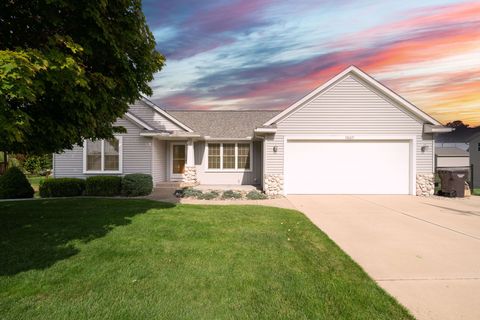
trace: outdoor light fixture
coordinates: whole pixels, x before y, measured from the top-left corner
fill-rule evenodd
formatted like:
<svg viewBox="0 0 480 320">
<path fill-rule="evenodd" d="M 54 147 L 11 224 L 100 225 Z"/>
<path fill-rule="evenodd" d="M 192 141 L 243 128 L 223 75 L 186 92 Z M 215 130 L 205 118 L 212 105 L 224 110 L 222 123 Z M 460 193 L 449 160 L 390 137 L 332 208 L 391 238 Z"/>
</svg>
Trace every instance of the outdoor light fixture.
<svg viewBox="0 0 480 320">
<path fill-rule="evenodd" d="M 273 147 L 273 152 L 277 153 L 276 152 L 278 151 L 278 147 L 276 146 Z"/>
<path fill-rule="evenodd" d="M 426 152 L 428 150 L 428 146 L 422 146 L 421 149 L 422 152 Z"/>
</svg>

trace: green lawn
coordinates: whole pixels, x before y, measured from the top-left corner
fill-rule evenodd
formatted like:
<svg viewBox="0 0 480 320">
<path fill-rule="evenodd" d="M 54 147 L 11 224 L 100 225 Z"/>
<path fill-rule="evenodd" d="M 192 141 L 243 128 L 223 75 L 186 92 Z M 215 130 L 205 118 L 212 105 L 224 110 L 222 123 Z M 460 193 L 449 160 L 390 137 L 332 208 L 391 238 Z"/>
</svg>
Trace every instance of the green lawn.
<svg viewBox="0 0 480 320">
<path fill-rule="evenodd" d="M 277 319 L 412 319 L 408 312 L 382 290 L 341 250 L 299 212 L 260 206 L 212 206 L 174 205 L 145 200 L 99 199 L 82 199 L 0 202 L 0 314 L 3 319 Z"/>
<path fill-rule="evenodd" d="M 480 196 L 480 188 L 477 188 L 473 190 L 473 194 L 479 196 Z"/>
</svg>

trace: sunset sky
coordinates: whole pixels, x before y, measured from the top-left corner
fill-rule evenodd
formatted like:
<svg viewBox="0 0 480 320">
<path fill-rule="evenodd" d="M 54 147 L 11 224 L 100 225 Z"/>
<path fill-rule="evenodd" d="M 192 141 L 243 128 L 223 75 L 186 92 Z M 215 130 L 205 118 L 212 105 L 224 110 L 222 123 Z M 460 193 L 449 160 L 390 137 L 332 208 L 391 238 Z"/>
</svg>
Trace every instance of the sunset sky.
<svg viewBox="0 0 480 320">
<path fill-rule="evenodd" d="M 468 2 L 437 0 L 408 1 L 286 0 L 161 0 L 145 0 L 143 10 L 156 39 L 158 49 L 167 57 L 167 65 L 152 81 L 154 92 L 152 100 L 167 109 L 281 109 L 285 108 L 351 64 L 356 65 L 434 117 L 443 122 L 460 119 L 472 125 L 480 125 L 480 1 Z"/>
</svg>

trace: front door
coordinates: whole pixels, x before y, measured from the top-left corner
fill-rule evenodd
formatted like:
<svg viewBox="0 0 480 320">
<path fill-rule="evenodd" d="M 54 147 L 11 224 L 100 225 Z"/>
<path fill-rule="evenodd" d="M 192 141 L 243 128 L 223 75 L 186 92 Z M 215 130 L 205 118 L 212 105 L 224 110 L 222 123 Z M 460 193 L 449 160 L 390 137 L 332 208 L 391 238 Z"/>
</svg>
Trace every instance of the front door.
<svg viewBox="0 0 480 320">
<path fill-rule="evenodd" d="M 182 179 L 185 168 L 186 158 L 186 145 L 183 143 L 174 143 L 172 144 L 171 153 L 171 177 L 174 179 Z"/>
</svg>

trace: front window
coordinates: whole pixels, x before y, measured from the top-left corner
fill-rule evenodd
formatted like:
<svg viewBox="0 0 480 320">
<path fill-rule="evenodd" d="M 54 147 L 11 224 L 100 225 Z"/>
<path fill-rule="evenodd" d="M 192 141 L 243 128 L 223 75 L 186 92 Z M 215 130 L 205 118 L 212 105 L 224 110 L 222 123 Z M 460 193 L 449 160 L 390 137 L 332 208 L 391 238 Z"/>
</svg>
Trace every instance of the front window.
<svg viewBox="0 0 480 320">
<path fill-rule="evenodd" d="M 247 170 L 250 169 L 250 144 L 238 144 L 238 168 Z"/>
<path fill-rule="evenodd" d="M 235 169 L 236 164 L 235 163 L 235 144 L 223 144 L 223 169 Z"/>
<path fill-rule="evenodd" d="M 110 140 L 95 140 L 97 141 L 86 140 L 84 144 L 84 172 L 121 172 L 121 142 L 122 138 L 118 137 Z"/>
<path fill-rule="evenodd" d="M 208 170 L 243 171 L 247 171 L 251 170 L 251 143 L 208 143 Z"/>
<path fill-rule="evenodd" d="M 209 144 L 208 147 L 208 168 L 211 169 L 221 169 L 221 165 L 220 144 Z"/>
</svg>

